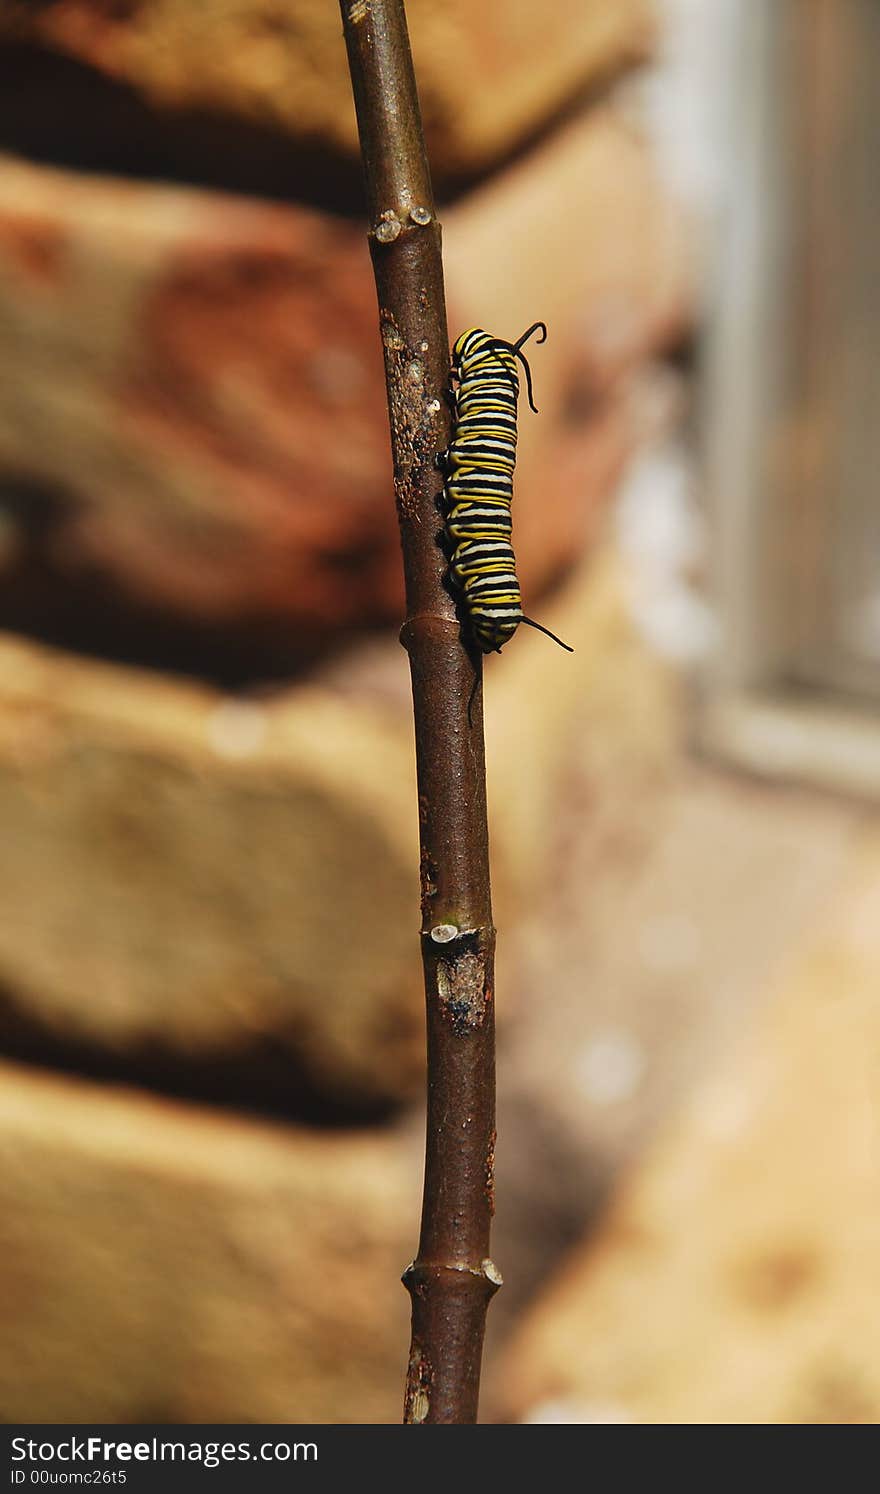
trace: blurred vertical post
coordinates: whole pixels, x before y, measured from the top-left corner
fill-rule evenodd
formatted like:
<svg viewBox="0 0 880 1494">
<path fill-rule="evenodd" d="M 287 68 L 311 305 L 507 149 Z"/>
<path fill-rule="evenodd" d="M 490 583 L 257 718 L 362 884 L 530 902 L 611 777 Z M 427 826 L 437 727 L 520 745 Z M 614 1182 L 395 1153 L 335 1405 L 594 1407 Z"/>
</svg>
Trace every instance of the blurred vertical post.
<svg viewBox="0 0 880 1494">
<path fill-rule="evenodd" d="M 488 864 L 481 659 L 467 650 L 445 581 L 446 561 L 439 542 L 441 479 L 435 461 L 450 439 L 449 356 L 440 242 L 402 0 L 340 0 L 367 187 L 370 247 L 377 289 L 391 432 L 395 493 L 401 531 L 408 611 L 401 635 L 411 666 L 416 744 L 421 854 L 422 946 L 427 1005 L 428 1085 L 425 1183 L 419 1253 L 403 1276 L 412 1300 L 412 1335 L 404 1418 L 407 1423 L 468 1423 L 476 1420 L 486 1308 L 501 1280 L 489 1257 L 494 1155 L 494 946 Z"/>
</svg>

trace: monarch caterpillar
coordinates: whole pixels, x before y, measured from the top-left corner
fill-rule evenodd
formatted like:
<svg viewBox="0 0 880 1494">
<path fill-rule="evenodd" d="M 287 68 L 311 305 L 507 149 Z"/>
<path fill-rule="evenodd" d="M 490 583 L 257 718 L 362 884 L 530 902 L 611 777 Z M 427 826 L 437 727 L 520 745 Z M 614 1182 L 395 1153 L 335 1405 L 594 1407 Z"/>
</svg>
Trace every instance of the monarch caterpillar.
<svg viewBox="0 0 880 1494">
<path fill-rule="evenodd" d="M 536 322 L 514 343 L 503 341 L 476 327 L 461 334 L 453 346 L 452 366 L 455 427 L 452 442 L 440 460 L 446 475 L 444 489 L 445 519 L 450 554 L 449 577 L 462 596 L 475 642 L 482 652 L 500 651 L 522 622 L 544 633 L 568 651 L 574 651 L 543 626 L 523 614 L 511 534 L 512 483 L 516 452 L 519 384 L 516 359 L 524 364 L 530 408 L 537 413 L 532 394 L 531 371 L 521 348 L 539 330 L 543 343 L 548 333 L 544 322 Z"/>
</svg>

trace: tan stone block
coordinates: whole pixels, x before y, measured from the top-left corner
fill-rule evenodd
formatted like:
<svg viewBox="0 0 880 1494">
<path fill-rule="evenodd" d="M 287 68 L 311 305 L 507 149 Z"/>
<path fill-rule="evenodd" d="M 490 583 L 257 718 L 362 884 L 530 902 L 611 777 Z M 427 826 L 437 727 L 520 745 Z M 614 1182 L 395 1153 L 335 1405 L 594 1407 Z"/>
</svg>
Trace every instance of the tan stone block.
<svg viewBox="0 0 880 1494">
<path fill-rule="evenodd" d="M 401 1099 L 419 1087 L 422 1070 L 422 1000 L 418 946 L 417 839 L 410 730 L 403 711 L 392 721 L 369 699 L 353 709 L 347 700 L 305 686 L 264 703 L 230 699 L 206 687 L 73 659 L 6 636 L 0 640 L 0 811 L 5 851 L 0 861 L 0 986 L 4 993 L 3 1027 L 14 1033 L 23 1021 L 59 1044 L 90 1046 L 161 1071 L 164 1061 L 189 1062 L 195 1071 L 231 1063 L 257 1099 L 264 1088 L 296 1105 L 302 1084 L 326 1099 L 356 1104 Z"/>
<path fill-rule="evenodd" d="M 487 768 L 494 883 L 499 929 L 510 920 L 512 933 L 522 910 L 533 914 L 542 890 L 557 884 L 557 840 L 569 818 L 572 782 L 585 778 L 579 789 L 594 807 L 591 820 L 617 822 L 619 835 L 639 833 L 627 818 L 643 814 L 643 800 L 654 802 L 674 757 L 680 722 L 677 682 L 637 635 L 628 616 L 625 579 L 615 556 L 603 548 L 535 611 L 539 620 L 575 649 L 570 656 L 537 631 L 521 628 L 502 654 L 485 660 Z"/>
<path fill-rule="evenodd" d="M 876 996 L 880 974 L 880 843 L 872 831 L 853 851 L 837 895 L 807 939 L 791 951 L 759 1017 L 751 1007 L 749 1029 L 706 1079 L 634 1172 L 595 1235 L 544 1293 L 512 1344 L 501 1372 L 503 1414 L 526 1420 L 676 1424 L 874 1424 L 880 1415 L 880 1294 L 876 1291 L 880 1226 L 876 1165 L 880 1138 L 880 1028 Z"/>
<path fill-rule="evenodd" d="M 160 111 L 224 116 L 270 128 L 281 136 L 311 146 L 318 140 L 350 155 L 358 147 L 338 6 L 305 0 L 146 0 L 109 11 L 103 0 L 49 0 L 36 8 L 27 0 L 6 0 L 0 20 L 0 35 L 8 41 L 35 40 L 126 84 Z M 540 11 L 528 0 L 491 0 L 476 7 L 463 0 L 448 0 L 441 8 L 425 0 L 409 0 L 408 13 L 426 130 L 437 178 L 486 167 L 546 121 L 578 91 L 644 57 L 653 39 L 652 5 L 646 0 L 562 0 Z"/>
<path fill-rule="evenodd" d="M 4 1326 L 0 1342 L 0 1405 L 8 1422 L 308 1423 L 393 1422 L 399 1419 L 408 1335 L 408 1304 L 398 1279 L 416 1230 L 419 1159 L 392 1134 L 299 1132 L 3 1065 L 0 1069 L 0 1274 Z"/>
<path fill-rule="evenodd" d="M 422 985 L 418 946 L 418 856 L 409 677 L 404 653 L 392 638 L 340 656 L 311 681 L 264 696 L 230 697 L 203 686 L 77 659 L 0 634 L 0 814 L 7 854 L 0 858 L 0 1041 L 17 1052 L 54 1056 L 183 1088 L 297 1106 L 306 1098 L 350 1105 L 398 1102 L 418 1092 L 423 1068 Z M 520 917 L 552 875 L 556 827 L 565 816 L 572 758 L 595 763 L 595 792 L 604 796 L 611 761 L 619 784 L 615 803 L 626 806 L 669 756 L 673 702 L 669 681 L 632 637 L 613 566 L 586 564 L 540 616 L 576 648 L 572 656 L 525 629 L 486 669 L 492 856 L 500 971 L 516 967 Z"/>
</svg>

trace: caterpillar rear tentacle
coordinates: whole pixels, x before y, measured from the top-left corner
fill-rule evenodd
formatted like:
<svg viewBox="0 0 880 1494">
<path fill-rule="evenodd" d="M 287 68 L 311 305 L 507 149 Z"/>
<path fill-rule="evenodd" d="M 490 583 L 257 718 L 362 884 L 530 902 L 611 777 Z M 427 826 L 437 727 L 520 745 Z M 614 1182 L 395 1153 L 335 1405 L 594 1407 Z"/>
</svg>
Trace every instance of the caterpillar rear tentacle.
<svg viewBox="0 0 880 1494">
<path fill-rule="evenodd" d="M 554 633 L 543 625 L 523 615 L 520 619 L 520 622 L 540 631 L 550 638 L 568 652 L 574 652 L 573 647 L 565 643 Z"/>
</svg>

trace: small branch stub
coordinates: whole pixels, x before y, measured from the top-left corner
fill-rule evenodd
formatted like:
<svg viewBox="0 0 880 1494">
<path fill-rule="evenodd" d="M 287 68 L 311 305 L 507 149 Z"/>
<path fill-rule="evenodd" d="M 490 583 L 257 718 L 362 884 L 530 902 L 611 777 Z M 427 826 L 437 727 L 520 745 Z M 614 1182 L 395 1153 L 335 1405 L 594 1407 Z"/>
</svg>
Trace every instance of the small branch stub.
<svg viewBox="0 0 880 1494">
<path fill-rule="evenodd" d="M 501 1273 L 492 1260 L 487 1258 L 482 1264 L 484 1273 L 487 1279 L 496 1289 L 503 1285 L 503 1278 Z"/>
</svg>

